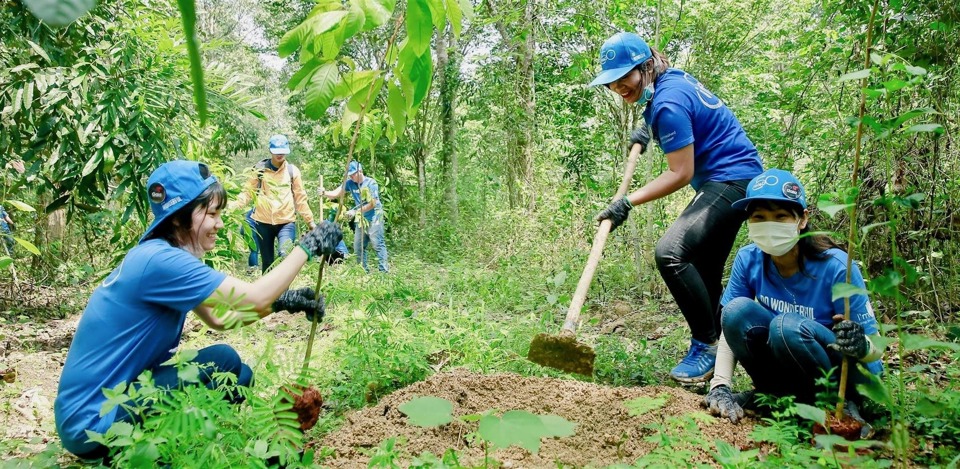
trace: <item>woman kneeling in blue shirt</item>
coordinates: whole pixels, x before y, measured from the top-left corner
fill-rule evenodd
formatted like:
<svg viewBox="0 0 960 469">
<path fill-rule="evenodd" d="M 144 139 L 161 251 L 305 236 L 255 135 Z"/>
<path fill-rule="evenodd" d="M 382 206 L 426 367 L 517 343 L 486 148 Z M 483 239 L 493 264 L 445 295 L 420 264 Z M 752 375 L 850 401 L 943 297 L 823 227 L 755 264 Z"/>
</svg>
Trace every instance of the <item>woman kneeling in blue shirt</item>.
<svg viewBox="0 0 960 469">
<path fill-rule="evenodd" d="M 841 363 L 844 356 L 864 364 L 871 373 L 880 374 L 882 350 L 870 339 L 878 334 L 878 324 L 867 296 L 860 294 L 850 297 L 851 320 L 843 320 L 844 300 L 832 300 L 832 287 L 847 280 L 847 254 L 828 237 L 809 234 L 808 213 L 804 189 L 797 179 L 787 171 L 770 169 L 753 179 L 747 189 L 747 196 L 733 204 L 734 208 L 747 210 L 748 236 L 754 243 L 739 249 L 730 278 L 722 298 L 721 336 L 715 372 L 704 404 L 713 414 L 729 418 L 735 424 L 743 415 L 743 407 L 752 393 L 733 394 L 730 389 L 733 371 L 737 360 L 752 379 L 756 392 L 779 396 L 793 395 L 798 402 L 813 403 L 816 397 L 816 380 Z M 865 289 L 863 278 L 855 263 L 850 272 L 852 285 Z M 852 383 L 862 382 L 864 378 L 856 367 L 850 367 Z M 853 400 L 847 411 L 859 419 Z"/>
</svg>

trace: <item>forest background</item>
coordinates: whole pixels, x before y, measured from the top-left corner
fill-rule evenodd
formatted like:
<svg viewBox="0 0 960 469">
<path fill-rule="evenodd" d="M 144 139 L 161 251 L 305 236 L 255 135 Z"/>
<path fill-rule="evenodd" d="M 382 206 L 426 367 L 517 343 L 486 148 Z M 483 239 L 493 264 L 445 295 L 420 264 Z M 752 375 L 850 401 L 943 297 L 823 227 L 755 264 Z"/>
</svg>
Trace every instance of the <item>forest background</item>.
<svg viewBox="0 0 960 469">
<path fill-rule="evenodd" d="M 638 110 L 603 88 L 584 87 L 599 68 L 597 50 L 604 39 L 618 30 L 636 31 L 721 98 L 736 114 L 768 166 L 798 173 L 815 205 L 814 225 L 850 247 L 867 276 L 878 317 L 888 328 L 893 360 L 885 382 L 890 435 L 902 435 L 896 457 L 930 464 L 954 463 L 960 435 L 960 390 L 956 389 L 960 302 L 958 257 L 960 161 L 957 148 L 960 5 L 947 1 L 798 1 L 658 0 L 654 1 L 416 0 L 405 4 L 382 0 L 339 2 L 289 0 L 103 1 L 67 27 L 51 27 L 14 0 L 0 11 L 0 201 L 18 225 L 13 256 L 0 256 L 0 298 L 4 322 L 38 322 L 77 314 L 90 291 L 136 241 L 148 220 L 144 184 L 149 171 L 168 159 L 187 158 L 208 162 L 235 194 L 254 162 L 267 156 L 266 139 L 273 133 L 287 133 L 317 212 L 316 187 L 337 185 L 348 158 L 356 158 L 381 185 L 391 255 L 401 274 L 386 287 L 357 283 L 332 295 L 367 292 L 368 310 L 389 309 L 397 298 L 441 299 L 448 308 L 470 311 L 499 328 L 551 329 L 557 324 L 584 263 L 595 226 L 592 216 L 607 204 L 622 174 L 630 131 L 642 123 Z M 596 311 L 618 302 L 640 312 L 674 308 L 652 259 L 653 245 L 693 193 L 685 190 L 635 211 L 608 244 L 587 308 Z M 633 356 L 639 343 L 613 343 L 600 336 L 598 349 L 621 360 L 599 368 L 597 381 L 612 384 L 661 381 L 659 363 Z M 343 390 L 345 407 L 361 405 L 362 387 L 373 382 L 379 395 L 425 376 L 427 369 L 405 376 L 397 362 L 378 372 L 347 371 L 359 388 Z M 241 269 L 245 255 L 240 212 L 231 213 L 211 263 L 222 269 Z M 656 148 L 642 158 L 634 188 L 665 170 L 664 156 Z M 498 354 L 498 362 L 472 365 L 487 371 L 530 369 Z M 203 91 L 191 75 L 190 45 L 199 45 Z M 496 344 L 523 356 L 523 341 L 504 333 Z M 184 4 L 195 8 L 195 37 L 183 29 Z M 683 325 L 670 332 L 677 340 L 661 353 L 680 355 Z"/>
</svg>

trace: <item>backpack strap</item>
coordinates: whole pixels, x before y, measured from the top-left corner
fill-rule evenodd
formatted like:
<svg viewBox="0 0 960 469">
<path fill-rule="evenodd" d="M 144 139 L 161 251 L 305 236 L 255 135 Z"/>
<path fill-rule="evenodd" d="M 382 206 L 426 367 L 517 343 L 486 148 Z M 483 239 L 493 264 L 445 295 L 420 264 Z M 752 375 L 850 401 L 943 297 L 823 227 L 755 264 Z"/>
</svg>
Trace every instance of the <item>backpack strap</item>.
<svg viewBox="0 0 960 469">
<path fill-rule="evenodd" d="M 264 159 L 259 162 L 255 164 L 254 168 L 257 172 L 257 181 L 256 194 L 259 194 L 262 186 L 263 174 L 266 169 L 270 163 L 270 158 Z M 292 183 L 294 176 L 294 167 L 292 163 L 287 162 L 287 171 L 291 181 L 291 193 L 293 192 Z"/>
</svg>

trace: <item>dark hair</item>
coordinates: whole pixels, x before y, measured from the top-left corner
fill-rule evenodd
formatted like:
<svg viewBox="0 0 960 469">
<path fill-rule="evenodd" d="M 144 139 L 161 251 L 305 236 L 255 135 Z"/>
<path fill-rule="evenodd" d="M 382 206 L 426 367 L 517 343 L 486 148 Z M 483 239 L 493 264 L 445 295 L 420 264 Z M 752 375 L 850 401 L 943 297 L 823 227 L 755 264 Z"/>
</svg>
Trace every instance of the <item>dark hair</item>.
<svg viewBox="0 0 960 469">
<path fill-rule="evenodd" d="M 215 181 L 199 195 L 165 219 L 154 229 L 146 239 L 163 239 L 173 246 L 182 247 L 180 235 L 192 231 L 192 219 L 193 213 L 197 207 L 207 208 L 215 203 L 218 210 L 223 210 L 227 204 L 227 193 L 221 183 Z"/>
<path fill-rule="evenodd" d="M 837 243 L 828 236 L 817 234 L 808 234 L 811 230 L 811 223 L 808 221 L 807 225 L 799 231 L 800 237 L 798 244 L 799 249 L 798 264 L 799 271 L 804 275 L 810 276 L 805 269 L 805 260 L 821 260 L 826 258 L 825 251 L 832 248 L 842 249 Z M 748 218 L 757 208 L 764 208 L 769 210 L 784 209 L 789 211 L 795 215 L 798 219 L 802 217 L 804 211 L 803 207 L 796 203 L 772 201 L 773 200 L 758 200 L 750 203 L 747 207 Z M 766 253 L 763 253 L 764 261 L 770 255 Z"/>
</svg>

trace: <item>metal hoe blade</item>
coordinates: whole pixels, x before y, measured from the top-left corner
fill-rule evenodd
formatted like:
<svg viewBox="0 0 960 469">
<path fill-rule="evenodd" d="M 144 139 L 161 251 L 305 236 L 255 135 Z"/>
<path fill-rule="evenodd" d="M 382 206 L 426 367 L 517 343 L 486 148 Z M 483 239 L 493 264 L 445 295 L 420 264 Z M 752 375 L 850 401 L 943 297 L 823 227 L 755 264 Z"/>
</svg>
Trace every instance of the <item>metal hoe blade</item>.
<svg viewBox="0 0 960 469">
<path fill-rule="evenodd" d="M 577 342 L 575 335 L 568 333 L 562 333 L 558 335 L 550 335 L 542 333 L 533 338 L 527 356 L 528 360 L 543 366 L 554 368 L 565 372 L 581 374 L 585 376 L 592 377 L 594 369 L 595 353 L 592 348 L 584 344 Z"/>
</svg>

